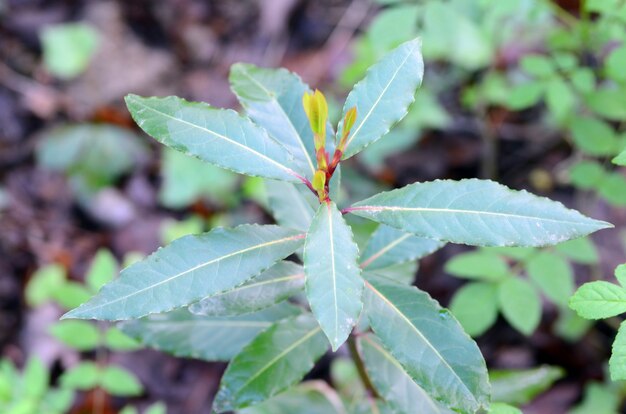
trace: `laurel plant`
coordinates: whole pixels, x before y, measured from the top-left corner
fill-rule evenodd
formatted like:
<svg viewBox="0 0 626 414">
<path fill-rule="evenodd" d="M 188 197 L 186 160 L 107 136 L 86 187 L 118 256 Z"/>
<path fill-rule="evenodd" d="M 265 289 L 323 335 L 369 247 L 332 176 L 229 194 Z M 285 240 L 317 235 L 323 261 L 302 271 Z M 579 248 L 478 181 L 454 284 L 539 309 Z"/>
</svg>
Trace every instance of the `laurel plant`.
<svg viewBox="0 0 626 414">
<path fill-rule="evenodd" d="M 122 329 L 145 344 L 178 355 L 214 361 L 230 361 L 213 404 L 213 412 L 282 412 L 277 408 L 256 411 L 256 404 L 292 404 L 294 396 L 302 400 L 294 406 L 299 413 L 311 406 L 306 398 L 319 394 L 319 381 L 297 385 L 329 349 L 336 353 L 346 342 L 369 394 L 370 412 L 414 413 L 487 412 L 490 408 L 491 392 L 486 364 L 476 343 L 467 335 L 454 317 L 427 294 L 386 270 L 428 255 L 448 242 L 480 246 L 547 246 L 586 235 L 612 225 L 586 217 L 556 202 L 521 191 L 514 191 L 495 182 L 472 179 L 416 183 L 339 208 L 337 202 L 341 164 L 384 136 L 407 112 L 422 81 L 423 64 L 418 38 L 400 45 L 374 65 L 348 95 L 336 133 L 329 123 L 327 102 L 320 91 L 313 92 L 296 75 L 282 69 L 265 69 L 246 64 L 233 65 L 229 79 L 246 115 L 176 98 L 127 96 L 126 103 L 136 122 L 144 131 L 166 146 L 235 172 L 267 179 L 269 198 L 277 225 L 246 224 L 233 228 L 216 228 L 206 233 L 182 237 L 122 271 L 120 277 L 104 286 L 92 299 L 63 316 L 123 322 Z M 344 216 L 350 214 L 380 223 L 361 253 Z M 335 412 L 348 412 L 339 400 L 324 392 Z M 492 411 L 511 408 L 497 402 Z"/>
</svg>

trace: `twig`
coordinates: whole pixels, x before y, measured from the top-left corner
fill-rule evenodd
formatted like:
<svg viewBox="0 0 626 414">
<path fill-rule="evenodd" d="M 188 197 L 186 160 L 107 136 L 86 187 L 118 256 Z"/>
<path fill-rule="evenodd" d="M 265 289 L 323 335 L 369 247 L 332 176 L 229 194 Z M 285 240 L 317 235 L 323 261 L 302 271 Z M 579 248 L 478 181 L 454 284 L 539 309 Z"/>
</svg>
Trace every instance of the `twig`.
<svg viewBox="0 0 626 414">
<path fill-rule="evenodd" d="M 348 339 L 347 343 L 349 348 L 352 359 L 355 364 L 358 373 L 362 383 L 370 395 L 375 398 L 381 398 L 371 381 L 368 374 L 367 374 L 363 360 L 362 360 L 357 348 L 355 337 L 352 334 Z"/>
</svg>

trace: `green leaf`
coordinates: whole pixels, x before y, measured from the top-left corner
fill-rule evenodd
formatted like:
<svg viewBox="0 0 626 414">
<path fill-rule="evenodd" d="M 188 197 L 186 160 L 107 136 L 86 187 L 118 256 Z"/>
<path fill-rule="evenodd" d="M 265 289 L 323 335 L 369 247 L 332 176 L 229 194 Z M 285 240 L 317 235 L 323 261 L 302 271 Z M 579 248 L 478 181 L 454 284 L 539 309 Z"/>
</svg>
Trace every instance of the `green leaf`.
<svg viewBox="0 0 626 414">
<path fill-rule="evenodd" d="M 545 88 L 543 82 L 531 82 L 514 86 L 510 91 L 507 98 L 506 104 L 509 109 L 516 110 L 521 110 L 526 109 L 535 105 L 538 103 L 543 95 Z"/>
<path fill-rule="evenodd" d="M 135 339 L 131 338 L 115 327 L 111 327 L 106 331 L 105 338 L 105 345 L 110 349 L 116 351 L 132 351 L 137 350 L 142 348 L 141 344 L 139 344 Z"/>
<path fill-rule="evenodd" d="M 622 207 L 626 206 L 626 179 L 621 172 L 614 172 L 606 175 L 604 179 L 600 184 L 597 192 L 610 204 L 618 207 Z"/>
<path fill-rule="evenodd" d="M 167 414 L 167 408 L 165 404 L 160 402 L 152 404 L 150 407 L 149 406 L 146 410 L 144 414 Z"/>
<path fill-rule="evenodd" d="M 567 306 L 568 300 L 575 290 L 575 284 L 573 270 L 567 260 L 558 255 L 546 251 L 542 251 L 533 256 L 526 264 L 526 269 L 529 277 L 540 289 L 546 296 L 556 304 L 562 306 Z"/>
<path fill-rule="evenodd" d="M 417 237 L 385 225 L 380 225 L 372 235 L 366 246 L 364 251 L 361 256 L 361 267 L 370 270 L 378 269 L 396 265 L 419 259 L 434 252 L 443 246 L 442 242 L 430 239 Z"/>
<path fill-rule="evenodd" d="M 557 121 L 562 122 L 572 113 L 575 108 L 576 102 L 576 97 L 570 86 L 562 79 L 558 77 L 549 80 L 546 86 L 545 98 L 546 104 L 550 111 Z"/>
<path fill-rule="evenodd" d="M 112 280 L 117 275 L 118 267 L 117 261 L 110 251 L 106 249 L 100 249 L 96 254 L 85 277 L 86 284 L 93 292 L 97 292 L 102 286 Z"/>
<path fill-rule="evenodd" d="M 82 351 L 92 350 L 99 346 L 100 342 L 100 330 L 90 322 L 82 321 L 76 321 L 68 320 L 66 321 L 62 321 L 51 326 L 49 330 L 54 337 L 69 347 Z"/>
<path fill-rule="evenodd" d="M 622 287 L 626 287 L 626 264 L 622 264 L 618 266 L 617 266 L 614 271 L 614 275 Z"/>
<path fill-rule="evenodd" d="M 235 190 L 239 181 L 237 175 L 231 172 L 204 162 L 196 158 L 188 156 L 170 148 L 165 148 L 162 154 L 161 174 L 163 179 L 159 192 L 159 200 L 161 204 L 169 208 L 177 209 L 187 207 L 199 199 L 205 197 L 219 206 L 230 205 L 236 201 Z"/>
<path fill-rule="evenodd" d="M 374 18 L 371 23 L 366 34 L 376 52 L 381 53 L 387 51 L 405 41 L 408 41 L 416 36 L 417 28 L 417 22 L 419 15 L 419 7 L 415 5 L 399 5 L 396 7 L 392 7 L 381 10 Z"/>
<path fill-rule="evenodd" d="M 590 109 L 598 115 L 613 121 L 621 121 L 626 119 L 626 98 L 624 89 L 596 89 L 589 93 L 585 98 L 585 100 Z"/>
<path fill-rule="evenodd" d="M 490 377 L 492 388 L 492 400 L 503 402 L 516 405 L 523 405 L 532 401 L 536 396 L 550 388 L 552 384 L 564 376 L 564 369 L 545 365 L 540 367 L 526 370 L 490 370 Z"/>
<path fill-rule="evenodd" d="M 611 379 L 613 381 L 626 380 L 626 323 L 622 322 L 619 328 L 615 339 L 612 346 L 612 352 L 609 361 L 609 367 Z"/>
<path fill-rule="evenodd" d="M 299 182 L 302 172 L 294 161 L 292 155 L 281 145 L 268 136 L 267 132 L 232 110 L 213 108 L 206 104 L 186 101 L 177 97 L 157 98 L 145 98 L 132 94 L 125 97 L 128 108 L 137 124 L 147 133 L 163 144 L 189 155 L 195 156 L 207 162 L 239 173 L 294 182 Z"/>
<path fill-rule="evenodd" d="M 40 36 L 41 36 L 44 63 L 48 71 L 59 78 L 66 79 L 72 78 L 81 74 L 87 67 L 98 46 L 99 40 L 99 36 L 95 29 L 90 25 L 79 23 L 67 23 L 48 26 L 43 29 Z"/>
<path fill-rule="evenodd" d="M 100 384 L 101 372 L 99 367 L 95 363 L 88 361 L 80 363 L 63 373 L 60 378 L 61 387 L 87 391 L 95 388 Z"/>
<path fill-rule="evenodd" d="M 66 314 L 63 318 L 91 318 L 105 320 L 123 320 L 171 310 L 188 304 L 208 296 L 231 289 L 258 274 L 292 253 L 302 245 L 303 235 L 293 230 L 281 228 L 276 226 L 244 225 L 231 229 L 217 228 L 205 234 L 186 236 L 157 251 L 144 260 L 123 270 L 119 278 L 108 284 L 90 301 Z"/>
<path fill-rule="evenodd" d="M 554 244 L 612 226 L 611 224 L 587 218 L 576 211 L 567 209 L 560 203 L 535 196 L 525 191 L 514 191 L 494 182 L 472 179 L 459 181 L 441 180 L 432 182 L 411 184 L 402 188 L 382 193 L 357 203 L 348 209 L 351 213 L 421 236 L 458 243 L 486 246 L 540 246 Z"/>
<path fill-rule="evenodd" d="M 552 60 L 545 56 L 541 55 L 526 55 L 521 59 L 520 64 L 521 68 L 527 73 L 534 76 L 542 78 L 548 77 L 556 73 L 556 69 Z"/>
<path fill-rule="evenodd" d="M 44 395 L 48 389 L 49 383 L 49 373 L 46 366 L 43 363 L 38 357 L 30 357 L 25 364 L 23 375 L 23 386 L 25 391 L 25 395 L 29 397 L 38 399 L 44 396 Z"/>
<path fill-rule="evenodd" d="M 267 180 L 265 183 L 269 207 L 273 216 L 277 223 L 283 226 L 303 231 L 308 230 L 316 208 L 319 203 L 315 196 L 305 186 L 271 180 Z"/>
<path fill-rule="evenodd" d="M 296 413 L 301 414 L 346 414 L 346 410 L 339 397 L 334 390 L 322 381 L 307 381 L 292 388 L 260 404 L 237 411 L 238 414 L 292 414 Z"/>
<path fill-rule="evenodd" d="M 456 292 L 450 304 L 450 309 L 459 322 L 467 333 L 473 337 L 480 336 L 492 326 L 496 321 L 498 314 L 498 308 L 497 287 L 491 283 L 480 283 L 476 282 L 467 284 Z"/>
<path fill-rule="evenodd" d="M 380 269 L 371 270 L 365 269 L 363 275 L 367 279 L 366 275 L 372 275 L 384 277 L 403 284 L 409 285 L 413 284 L 417 271 L 419 267 L 417 262 L 409 262 Z"/>
<path fill-rule="evenodd" d="M 248 313 L 263 309 L 285 300 L 301 291 L 304 285 L 304 272 L 303 267 L 292 262 L 283 261 L 278 263 L 250 281 L 228 291 L 211 296 L 191 305 L 189 309 L 193 314 L 209 316 L 231 316 Z"/>
<path fill-rule="evenodd" d="M 164 351 L 180 357 L 189 357 L 212 361 L 228 361 L 261 332 L 271 326 L 274 322 L 299 314 L 299 308 L 283 303 L 273 307 L 257 312 L 239 316 L 221 317 L 213 317 L 194 315 L 183 309 L 126 322 L 120 325 L 120 329 L 129 336 L 149 347 Z"/>
<path fill-rule="evenodd" d="M 137 378 L 130 372 L 118 366 L 106 366 L 102 372 L 101 381 L 101 387 L 108 393 L 113 396 L 123 396 L 123 397 L 140 395 L 143 391 L 143 387 Z"/>
<path fill-rule="evenodd" d="M 572 166 L 569 172 L 570 179 L 576 187 L 586 190 L 594 189 L 598 187 L 605 178 L 606 174 L 605 170 L 599 163 L 591 161 L 580 161 Z"/>
<path fill-rule="evenodd" d="M 491 406 L 489 413 L 492 414 L 523 414 L 521 410 L 513 406 L 504 403 L 498 402 L 494 402 Z"/>
<path fill-rule="evenodd" d="M 508 264 L 502 257 L 495 253 L 483 250 L 480 250 L 456 255 L 445 264 L 444 270 L 454 276 L 469 279 L 475 279 L 489 281 L 496 281 L 510 276 L 510 272 Z"/>
<path fill-rule="evenodd" d="M 612 159 L 612 162 L 617 165 L 624 166 L 626 166 L 626 150 L 625 150 Z"/>
<path fill-rule="evenodd" d="M 66 282 L 51 292 L 54 299 L 59 305 L 65 309 L 72 309 L 88 301 L 92 294 L 90 292 L 84 285 L 73 281 L 66 281 Z"/>
<path fill-rule="evenodd" d="M 319 322 L 321 327 L 331 343 L 333 351 L 336 351 L 347 338 L 359 317 L 362 307 L 362 298 L 363 282 L 358 264 L 358 248 L 353 239 L 351 228 L 346 223 L 334 202 L 329 202 L 321 204 L 312 222 L 306 237 L 304 252 L 304 268 L 306 276 L 305 288 L 307 297 L 313 313 Z"/>
<path fill-rule="evenodd" d="M 407 114 L 409 106 L 413 103 L 416 89 L 420 86 L 423 75 L 423 62 L 420 50 L 421 42 L 418 38 L 404 43 L 392 51 L 375 64 L 369 68 L 365 78 L 356 84 L 348 96 L 344 105 L 342 119 L 347 111 L 353 107 L 357 108 L 357 118 L 348 138 L 342 159 L 346 159 L 359 152 L 368 145 L 384 136 L 395 123 L 399 121 Z M 342 137 L 343 125 L 340 123 L 337 136 Z"/>
<path fill-rule="evenodd" d="M 327 351 L 328 343 L 313 315 L 306 314 L 277 323 L 259 335 L 238 354 L 232 360 L 222 378 L 220 388 L 214 402 L 213 409 L 218 413 L 247 407 L 263 401 L 281 392 L 301 380 L 319 358 Z"/>
<path fill-rule="evenodd" d="M 65 270 L 62 266 L 55 264 L 42 267 L 35 272 L 26 286 L 25 293 L 26 302 L 32 307 L 37 307 L 43 304 L 53 298 L 53 292 L 65 283 L 66 274 Z"/>
<path fill-rule="evenodd" d="M 161 243 L 166 244 L 170 244 L 175 240 L 184 236 L 203 233 L 205 226 L 205 220 L 201 217 L 195 215 L 183 220 L 166 219 L 161 222 L 160 235 Z M 140 258 L 138 261 L 142 260 L 144 258 Z"/>
<path fill-rule="evenodd" d="M 601 413 L 614 414 L 618 414 L 621 402 L 621 398 L 616 391 L 604 385 L 595 382 L 588 384 L 585 388 L 583 402 L 577 406 L 572 410 L 570 410 L 569 414 L 597 414 Z"/>
<path fill-rule="evenodd" d="M 586 264 L 594 264 L 599 262 L 599 255 L 594 243 L 588 238 L 578 238 L 557 245 L 555 250 L 565 255 L 569 259 L 577 263 Z"/>
<path fill-rule="evenodd" d="M 626 291 L 623 287 L 604 281 L 593 281 L 595 282 L 586 283 L 579 288 L 571 298 L 568 305 L 580 316 L 586 319 L 600 319 L 612 317 L 626 312 Z"/>
<path fill-rule="evenodd" d="M 571 73 L 570 78 L 572 84 L 577 91 L 581 93 L 587 94 L 593 91 L 596 86 L 596 79 L 594 71 L 587 67 L 581 67 L 576 69 Z"/>
<path fill-rule="evenodd" d="M 438 414 L 452 414 L 452 411 L 446 408 L 430 397 L 426 391 L 417 384 L 394 357 L 386 350 L 374 336 L 368 335 L 358 338 L 358 344 L 367 372 L 378 392 L 392 407 L 396 413 L 403 414 L 421 413 Z"/>
<path fill-rule="evenodd" d="M 610 155 L 614 154 L 619 144 L 612 127 L 605 122 L 595 118 L 580 116 L 573 119 L 570 125 L 573 140 L 577 147 L 586 154 L 597 156 Z"/>
<path fill-rule="evenodd" d="M 541 304 L 539 296 L 533 287 L 524 279 L 514 277 L 505 280 L 499 285 L 498 296 L 500 308 L 506 320 L 516 329 L 525 335 L 531 335 L 535 330 L 539 324 L 541 317 Z"/>
<path fill-rule="evenodd" d="M 626 46 L 621 46 L 621 47 L 614 49 L 609 55 L 605 61 L 605 67 L 606 75 L 610 78 L 617 81 L 626 81 L 626 75 L 624 69 L 626 66 Z"/>
<path fill-rule="evenodd" d="M 316 170 L 314 140 L 310 125 L 302 104 L 302 97 L 306 92 L 310 92 L 310 88 L 295 74 L 284 69 L 272 69 L 260 68 L 250 64 L 238 63 L 231 67 L 229 79 L 233 91 L 249 117 L 258 125 L 262 127 L 277 141 L 287 148 L 305 168 L 307 178 L 311 178 Z"/>
<path fill-rule="evenodd" d="M 443 309 L 425 293 L 413 287 L 403 285 L 381 278 L 371 277 L 366 284 L 365 297 L 368 318 L 375 334 L 415 382 L 433 398 L 453 410 L 465 413 L 475 412 L 482 408 L 487 409 L 489 402 L 489 387 L 486 365 L 476 344 L 465 332 L 449 311 Z"/>
</svg>

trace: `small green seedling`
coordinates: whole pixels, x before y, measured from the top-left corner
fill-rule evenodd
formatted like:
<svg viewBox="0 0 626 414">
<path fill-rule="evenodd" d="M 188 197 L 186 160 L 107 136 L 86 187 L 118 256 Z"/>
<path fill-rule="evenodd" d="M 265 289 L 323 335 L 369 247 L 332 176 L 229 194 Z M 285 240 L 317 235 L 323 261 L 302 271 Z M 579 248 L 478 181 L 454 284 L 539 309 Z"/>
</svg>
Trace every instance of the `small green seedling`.
<svg viewBox="0 0 626 414">
<path fill-rule="evenodd" d="M 449 242 L 481 246 L 545 246 L 580 237 L 612 225 L 585 217 L 559 203 L 489 181 L 474 180 L 423 182 L 379 194 L 340 209 L 337 203 L 341 164 L 381 138 L 406 115 L 424 75 L 419 39 L 403 43 L 376 63 L 348 95 L 337 131 L 328 123 L 327 102 L 320 91 L 311 92 L 298 76 L 283 69 L 264 69 L 246 64 L 233 65 L 229 80 L 247 115 L 173 97 L 160 98 L 128 95 L 125 102 L 138 125 L 148 134 L 170 147 L 226 169 L 268 180 L 268 187 L 281 186 L 278 192 L 295 200 L 293 204 L 279 205 L 276 188 L 269 190 L 269 203 L 278 225 L 245 224 L 234 228 L 217 228 L 202 234 L 182 237 L 123 271 L 119 278 L 106 284 L 92 299 L 66 314 L 64 318 L 122 321 L 123 331 L 149 345 L 178 355 L 213 360 L 230 360 L 212 409 L 219 413 L 252 407 L 286 390 L 293 396 L 307 391 L 296 386 L 322 355 L 348 344 L 373 406 L 380 404 L 405 413 L 407 400 L 416 412 L 433 411 L 471 413 L 488 411 L 491 394 L 486 364 L 475 342 L 465 333 L 456 319 L 425 292 L 385 275 L 385 268 L 417 260 Z M 348 214 L 380 223 L 362 254 L 353 237 L 353 231 L 344 218 Z M 284 300 L 299 295 L 303 289 L 308 306 L 290 304 Z M 494 411 L 504 412 L 511 407 L 494 403 Z"/>
<path fill-rule="evenodd" d="M 138 379 L 129 371 L 119 366 L 106 363 L 106 352 L 126 352 L 142 348 L 137 342 L 123 333 L 117 327 L 106 327 L 102 325 L 80 320 L 69 320 L 56 323 L 49 327 L 49 334 L 65 345 L 80 352 L 96 351 L 97 360 L 83 360 L 63 373 L 59 380 L 62 389 L 83 391 L 96 390 L 103 391 L 113 396 L 127 397 L 140 395 L 144 390 Z M 85 284 L 68 280 L 64 269 L 58 265 L 49 265 L 38 270 L 26 287 L 26 299 L 30 306 L 36 307 L 52 301 L 65 310 L 70 309 L 85 301 L 105 284 L 113 279 L 118 271 L 118 262 L 108 250 L 102 249 L 97 252 L 85 277 Z"/>
</svg>

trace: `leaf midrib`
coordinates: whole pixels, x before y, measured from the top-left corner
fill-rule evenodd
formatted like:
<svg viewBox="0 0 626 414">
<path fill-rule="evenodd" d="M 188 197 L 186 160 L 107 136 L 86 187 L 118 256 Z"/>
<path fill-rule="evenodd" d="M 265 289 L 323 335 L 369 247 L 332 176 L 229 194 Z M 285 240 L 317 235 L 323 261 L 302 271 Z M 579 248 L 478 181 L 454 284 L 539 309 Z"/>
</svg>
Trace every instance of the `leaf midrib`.
<svg viewBox="0 0 626 414">
<path fill-rule="evenodd" d="M 315 172 L 315 168 L 306 148 L 304 144 L 304 139 L 300 135 L 282 106 L 278 102 L 274 94 L 269 90 L 262 84 L 249 74 L 248 70 L 244 68 L 241 73 L 261 88 L 267 95 L 270 100 L 275 103 L 286 120 L 289 126 L 292 131 L 298 138 L 298 143 L 300 146 L 310 168 L 313 173 Z"/>
<path fill-rule="evenodd" d="M 357 206 L 349 207 L 347 210 L 351 212 L 356 211 L 377 212 L 386 211 L 403 211 L 426 212 L 441 213 L 462 214 L 485 215 L 521 219 L 529 219 L 543 221 L 547 221 L 564 224 L 579 225 L 587 225 L 592 226 L 592 223 L 584 223 L 565 220 L 555 219 L 538 216 L 532 216 L 517 214 L 492 212 L 488 211 L 441 208 L 413 207 L 385 206 L 377 206 L 366 205 L 362 206 Z"/>
<path fill-rule="evenodd" d="M 148 105 L 133 98 L 136 103 L 144 108 L 173 120 L 190 126 L 215 136 L 223 140 L 242 148 L 247 151 L 273 164 L 286 171 L 290 175 L 296 177 L 300 177 L 296 172 L 274 160 L 263 154 L 249 147 L 216 132 L 179 118 L 177 118 L 164 112 L 158 110 Z"/>
<path fill-rule="evenodd" d="M 417 335 L 422 338 L 424 342 L 439 358 L 443 363 L 458 380 L 462 385 L 469 395 L 473 396 L 471 391 L 464 382 L 459 376 L 453 368 L 449 365 L 447 361 L 431 343 L 417 328 L 406 315 L 397 308 L 397 307 L 372 285 L 365 279 L 365 285 L 376 295 L 380 297 L 383 301 L 385 303 L 406 322 Z M 478 403 L 475 398 L 474 399 L 475 402 Z"/>
</svg>

